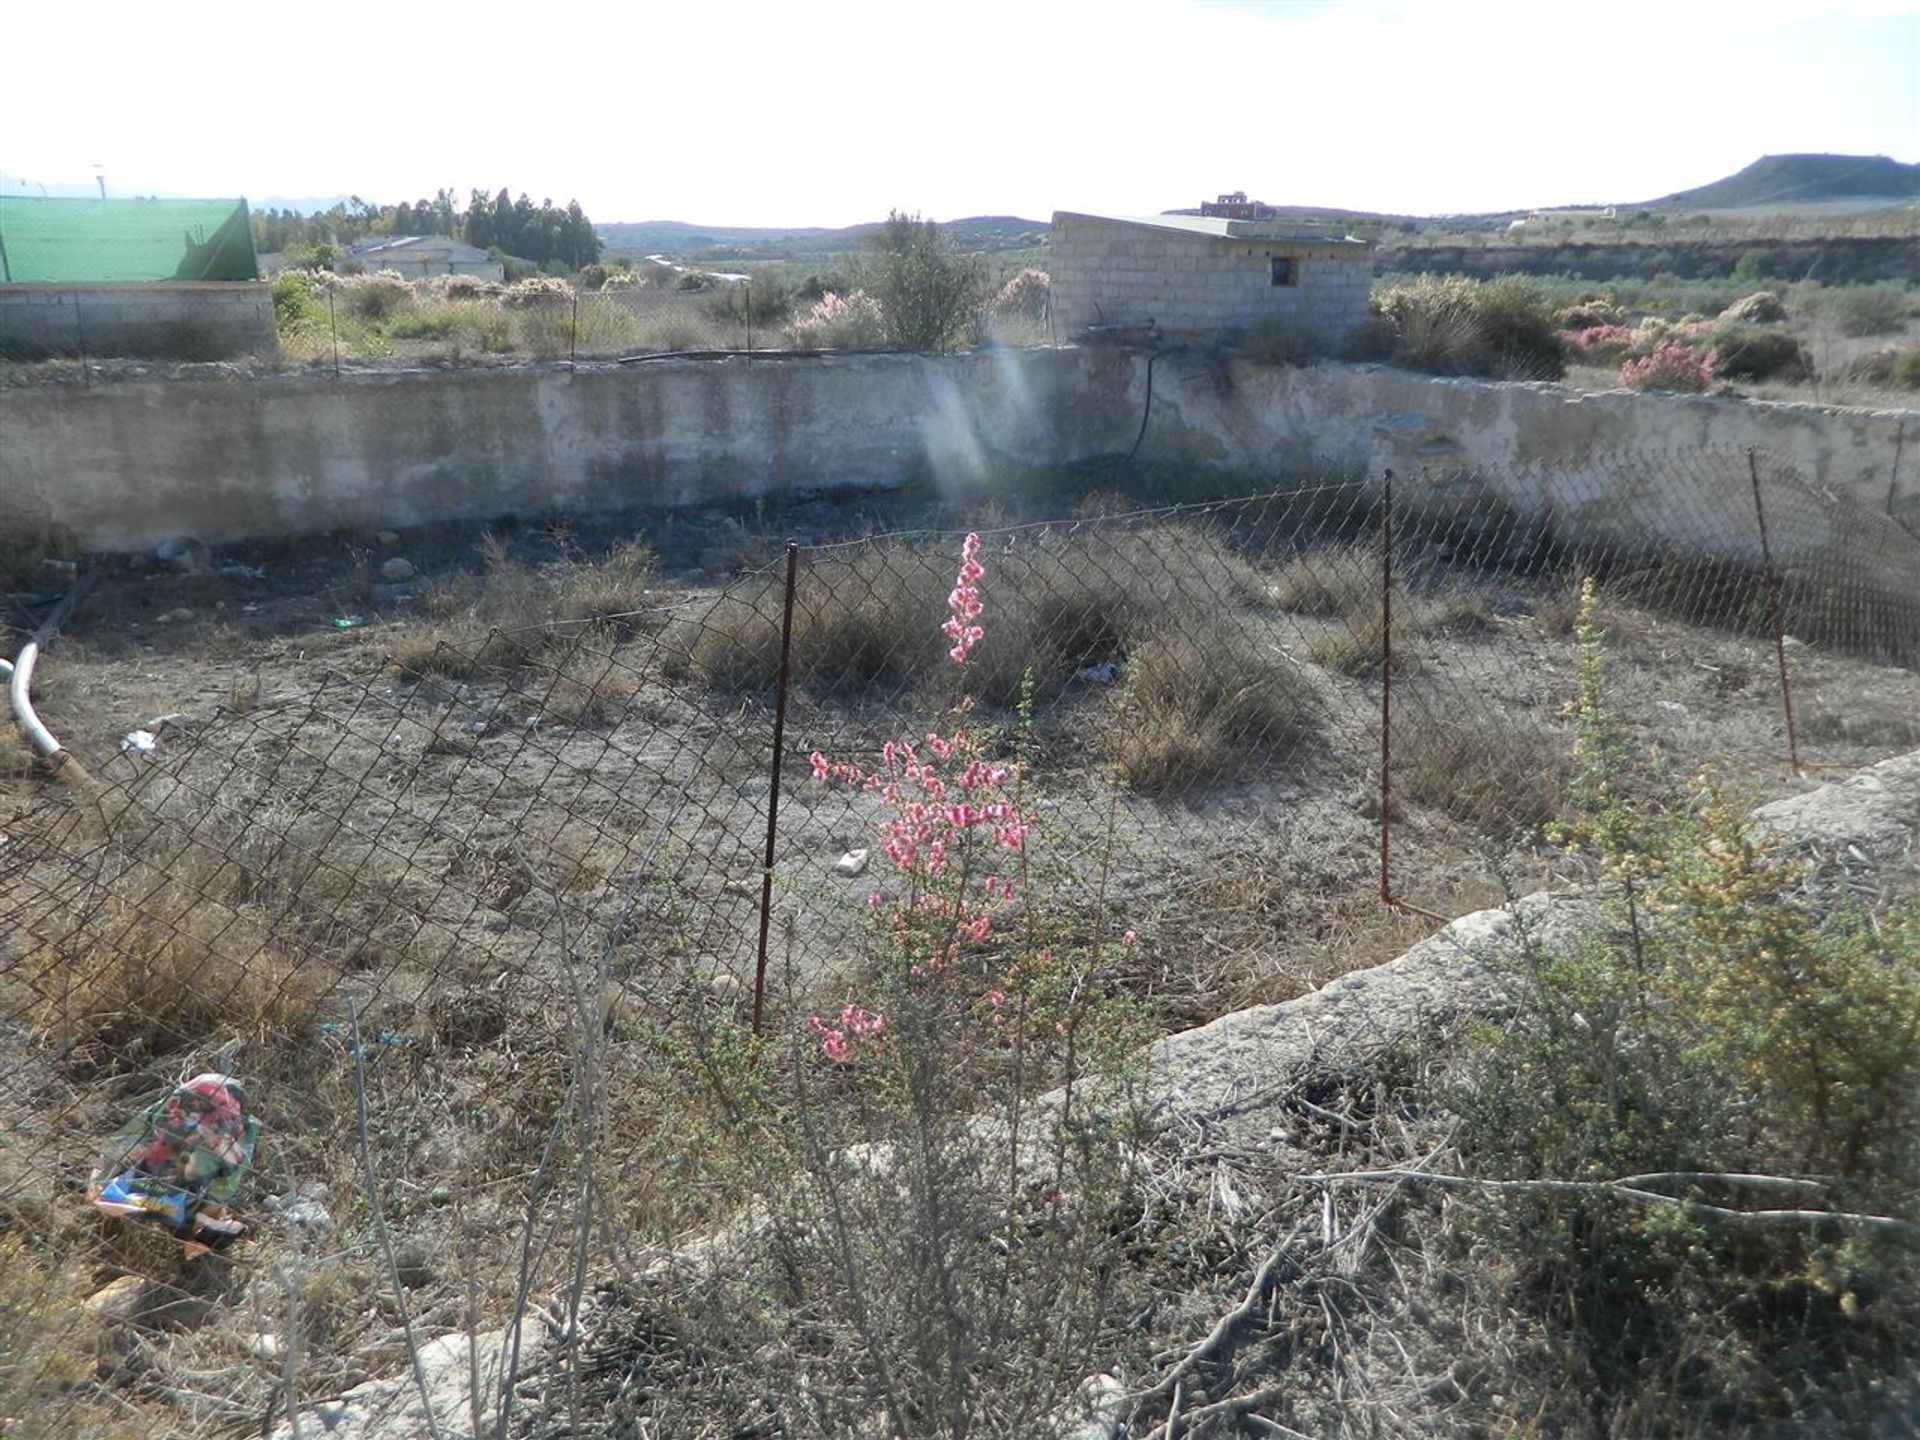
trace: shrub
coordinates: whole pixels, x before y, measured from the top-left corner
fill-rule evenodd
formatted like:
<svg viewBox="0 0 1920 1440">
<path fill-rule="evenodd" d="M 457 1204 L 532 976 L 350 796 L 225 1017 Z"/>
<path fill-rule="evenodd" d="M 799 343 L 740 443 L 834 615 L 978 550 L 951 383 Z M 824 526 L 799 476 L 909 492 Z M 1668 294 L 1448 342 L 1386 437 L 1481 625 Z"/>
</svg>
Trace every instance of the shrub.
<svg viewBox="0 0 1920 1440">
<path fill-rule="evenodd" d="M 886 324 L 878 302 L 864 291 L 855 291 L 845 297 L 830 291 L 787 326 L 786 333 L 789 345 L 801 349 L 844 349 L 870 348 L 883 344 L 887 333 Z"/>
<path fill-rule="evenodd" d="M 1246 768 L 1249 752 L 1283 746 L 1298 738 L 1314 716 L 1313 692 L 1298 671 L 1270 646 L 1262 646 L 1230 625 L 1188 622 L 1147 638 L 1130 653 L 1115 715 L 1106 731 L 1107 755 L 1126 784 L 1143 791 L 1169 791 L 1214 783 Z"/>
<path fill-rule="evenodd" d="M 1471 374 L 1482 361 L 1480 333 L 1472 310 L 1473 282 L 1457 277 L 1422 276 L 1404 284 L 1375 288 L 1370 303 L 1373 310 L 1391 328 L 1394 338 L 1393 359 L 1409 368 L 1439 374 Z"/>
<path fill-rule="evenodd" d="M 1566 761 L 1557 737 L 1535 724 L 1456 715 L 1444 696 L 1429 694 L 1399 702 L 1393 733 L 1393 784 L 1397 796 L 1442 812 L 1492 838 L 1509 839 L 1522 832 L 1536 832 L 1559 814 L 1566 782 Z"/>
<path fill-rule="evenodd" d="M 305 272 L 289 269 L 274 277 L 270 285 L 276 332 L 283 338 L 317 328 L 326 320 L 325 307 L 315 296 L 313 286 Z"/>
<path fill-rule="evenodd" d="M 737 326 L 751 325 L 758 329 L 769 330 L 784 323 L 792 313 L 796 298 L 794 292 L 776 273 L 763 272 L 753 275 L 748 282 L 725 285 L 708 303 L 708 313 L 720 322 Z"/>
<path fill-rule="evenodd" d="M 1488 1180 L 1600 1182 L 1587 1193 L 1537 1193 L 1471 1209 L 1453 1243 L 1501 1254 L 1508 1280 L 1488 1302 L 1513 1309 L 1543 1352 L 1522 1377 L 1521 1408 L 1547 1433 L 1635 1434 L 1786 1433 L 1811 1414 L 1823 1433 L 1868 1433 L 1889 1402 L 1879 1387 L 1887 1356 L 1913 1351 L 1918 1314 L 1912 1249 L 1820 1222 L 1738 1224 L 1704 1207 L 1911 1212 L 1920 1127 L 1920 912 L 1810 888 L 1804 867 L 1763 843 L 1708 784 L 1680 791 L 1634 753 L 1608 706 L 1590 589 L 1583 600 L 1572 817 L 1557 834 L 1603 885 L 1609 916 L 1584 944 L 1550 950 L 1528 943 L 1499 963 L 1513 1006 L 1482 1045 L 1453 1098 L 1468 1166 Z M 1678 1203 L 1630 1205 L 1609 1194 L 1608 1180 L 1631 1175 Z"/>
<path fill-rule="evenodd" d="M 1425 277 L 1375 290 L 1371 305 L 1396 331 L 1396 361 L 1412 368 L 1443 374 L 1475 374 L 1517 379 L 1555 379 L 1565 374 L 1566 351 L 1544 290 L 1523 277 L 1507 276 L 1483 283 L 1459 277 Z"/>
<path fill-rule="evenodd" d="M 1802 381 L 1813 373 L 1811 358 L 1797 340 L 1783 331 L 1736 324 L 1721 324 L 1708 334 L 1715 374 L 1720 377 L 1756 380 Z"/>
<path fill-rule="evenodd" d="M 383 322 L 414 303 L 413 287 L 396 272 L 382 270 L 369 275 L 354 276 L 344 279 L 337 288 L 336 302 L 354 318 L 375 323 Z"/>
<path fill-rule="evenodd" d="M 385 333 L 392 339 L 445 339 L 455 334 L 466 320 L 465 307 L 445 303 L 418 305 L 412 310 L 394 317 L 385 328 Z"/>
<path fill-rule="evenodd" d="M 1658 344 L 1650 355 L 1625 361 L 1620 372 L 1620 384 L 1635 390 L 1698 393 L 1709 390 L 1714 378 L 1712 355 L 1702 356 L 1680 341 L 1665 341 Z"/>
<path fill-rule="evenodd" d="M 1050 300 L 1050 277 L 1047 272 L 1031 267 L 1022 270 L 1006 282 L 991 302 L 990 308 L 999 316 L 1038 321 L 1045 318 Z"/>
<path fill-rule="evenodd" d="M 573 287 L 565 281 L 556 277 L 535 275 L 515 282 L 506 287 L 501 296 L 501 303 L 510 310 L 540 310 L 551 311 L 571 308 L 576 293 Z"/>
<path fill-rule="evenodd" d="M 429 292 L 447 301 L 472 302 L 496 297 L 501 294 L 501 287 L 479 276 L 463 274 L 452 274 L 434 278 L 429 284 Z"/>
<path fill-rule="evenodd" d="M 956 254 L 938 224 L 893 211 L 872 242 L 866 289 L 878 303 L 890 343 L 909 350 L 936 352 L 951 348 L 967 334 L 983 295 L 984 274 L 977 260 Z"/>
<path fill-rule="evenodd" d="M 1283 563 L 1268 587 L 1269 598 L 1281 608 L 1298 613 L 1328 616 L 1360 611 L 1380 605 L 1381 575 L 1379 554 L 1361 545 L 1338 545 L 1309 550 Z"/>
<path fill-rule="evenodd" d="M 1585 363 L 1600 365 L 1615 365 L 1625 359 L 1634 346 L 1634 332 L 1624 325 L 1609 324 L 1594 326 L 1572 333 L 1569 339 L 1569 347 L 1576 358 Z"/>
<path fill-rule="evenodd" d="M 1612 297 L 1589 296 L 1559 310 L 1554 317 L 1556 326 L 1563 331 L 1582 331 L 1600 327 L 1623 326 L 1627 315 L 1624 307 Z"/>
<path fill-rule="evenodd" d="M 1849 286 L 1836 292 L 1832 299 L 1836 321 L 1843 334 L 1856 338 L 1897 332 L 1904 327 L 1912 309 L 1910 287 L 1898 283 L 1889 282 L 1880 284 Z"/>
<path fill-rule="evenodd" d="M 1912 390 L 1920 390 L 1920 347 L 1910 347 L 1900 352 L 1893 361 L 1889 373 L 1890 382 L 1897 387 Z"/>
<path fill-rule="evenodd" d="M 992 639 L 968 660 L 976 695 L 985 702 L 1010 707 L 1019 703 L 1029 676 L 1038 696 L 1056 695 L 1088 667 L 1124 662 L 1136 646 L 1176 628 L 1202 640 L 1222 640 L 1233 632 L 1232 606 L 1261 603 L 1265 594 L 1259 575 L 1212 531 L 1167 525 L 1144 530 L 1048 530 L 1024 537 L 1001 553 L 988 587 L 998 620 Z M 951 580 L 942 558 L 898 541 L 854 552 L 826 554 L 805 570 L 796 593 L 792 664 L 796 683 L 836 693 L 904 688 L 940 670 L 940 656 L 899 642 L 942 615 Z M 764 688 L 777 674 L 780 596 L 770 581 L 765 587 L 732 592 L 700 623 L 687 627 L 670 643 L 683 665 L 709 684 L 730 688 Z"/>
<path fill-rule="evenodd" d="M 65 1044 L 90 1044 L 112 1054 L 170 1055 L 214 1039 L 240 1034 L 257 1041 L 297 1044 L 336 976 L 314 957 L 292 953 L 249 908 L 219 898 L 235 877 L 217 859 L 204 863 L 192 856 L 119 877 L 112 894 L 100 898 L 99 909 L 73 913 L 71 926 L 45 940 L 62 982 L 41 996 L 35 1016 L 38 1027 Z"/>
<path fill-rule="evenodd" d="M 1781 323 L 1787 319 L 1786 307 L 1777 293 L 1770 291 L 1759 291 L 1736 301 L 1722 310 L 1718 318 L 1724 323 L 1748 325 Z"/>
<path fill-rule="evenodd" d="M 1493 355 L 1493 374 L 1516 379 L 1556 379 L 1565 375 L 1566 355 L 1545 293 L 1528 279 L 1508 275 L 1483 284 L 1478 294 L 1475 313 L 1486 345 Z"/>
</svg>

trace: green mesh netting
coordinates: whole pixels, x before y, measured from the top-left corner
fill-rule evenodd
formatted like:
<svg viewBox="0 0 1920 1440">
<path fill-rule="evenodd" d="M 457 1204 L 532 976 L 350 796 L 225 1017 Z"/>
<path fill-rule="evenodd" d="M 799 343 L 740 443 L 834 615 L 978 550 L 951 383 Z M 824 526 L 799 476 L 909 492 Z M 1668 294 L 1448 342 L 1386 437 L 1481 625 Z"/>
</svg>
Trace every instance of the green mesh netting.
<svg viewBox="0 0 1920 1440">
<path fill-rule="evenodd" d="M 0 283 L 72 283 L 180 280 L 250 280 L 259 278 L 245 200 L 107 200 L 0 196 Z"/>
</svg>

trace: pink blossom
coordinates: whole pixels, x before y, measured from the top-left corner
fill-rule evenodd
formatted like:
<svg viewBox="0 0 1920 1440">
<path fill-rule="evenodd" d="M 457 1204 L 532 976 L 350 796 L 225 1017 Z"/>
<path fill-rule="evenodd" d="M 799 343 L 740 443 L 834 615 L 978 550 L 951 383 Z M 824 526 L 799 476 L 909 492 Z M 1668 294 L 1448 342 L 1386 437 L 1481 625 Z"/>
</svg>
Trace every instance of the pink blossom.
<svg viewBox="0 0 1920 1440">
<path fill-rule="evenodd" d="M 1130 928 L 1123 931 L 1121 938 L 1121 943 L 1125 946 L 1131 946 L 1137 941 L 1137 932 Z"/>
<path fill-rule="evenodd" d="M 984 637 L 983 627 L 972 623 L 984 610 L 975 584 L 985 573 L 977 558 L 980 546 L 979 535 L 970 532 L 963 541 L 961 564 L 957 573 L 955 585 L 948 598 L 949 617 L 940 628 L 954 643 L 947 654 L 956 663 L 964 663 L 973 647 Z"/>
</svg>

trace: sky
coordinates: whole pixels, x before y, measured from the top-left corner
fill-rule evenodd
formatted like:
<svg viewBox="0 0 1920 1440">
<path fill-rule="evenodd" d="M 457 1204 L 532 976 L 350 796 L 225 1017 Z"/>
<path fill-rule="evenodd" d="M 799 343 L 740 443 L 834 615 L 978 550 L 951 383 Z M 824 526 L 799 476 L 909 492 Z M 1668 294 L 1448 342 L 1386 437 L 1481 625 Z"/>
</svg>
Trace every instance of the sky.
<svg viewBox="0 0 1920 1440">
<path fill-rule="evenodd" d="M 1238 188 L 1268 202 L 1429 214 L 1646 199 L 1714 180 L 1769 152 L 1822 151 L 1920 160 L 1920 0 L 954 0 L 612 5 L 559 11 L 481 3 L 315 13 L 295 7 L 246 7 L 244 23 L 222 32 L 217 12 L 100 0 L 88 5 L 18 5 L 6 21 L 8 62 L 0 93 L 0 193 L 32 195 L 107 181 L 111 193 L 267 197 L 355 195 L 387 202 L 476 187 L 581 203 L 596 221 L 679 219 L 714 225 L 835 226 L 883 217 L 890 207 L 944 219 L 987 213 L 1044 219 L 1055 209 L 1153 213 Z"/>
</svg>

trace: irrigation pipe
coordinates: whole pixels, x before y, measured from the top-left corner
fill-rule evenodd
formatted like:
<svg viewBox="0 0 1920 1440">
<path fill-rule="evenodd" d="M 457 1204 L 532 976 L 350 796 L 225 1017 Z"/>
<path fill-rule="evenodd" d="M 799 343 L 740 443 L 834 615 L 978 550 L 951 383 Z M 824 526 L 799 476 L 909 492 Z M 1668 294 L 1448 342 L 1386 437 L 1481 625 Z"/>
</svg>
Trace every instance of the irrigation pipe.
<svg viewBox="0 0 1920 1440">
<path fill-rule="evenodd" d="M 31 703 L 31 684 L 39 655 L 78 602 L 88 582 L 83 578 L 59 601 L 6 669 L 9 698 L 15 719 L 35 750 L 57 773 L 72 765 L 85 777 L 85 772 L 42 721 Z"/>
</svg>

